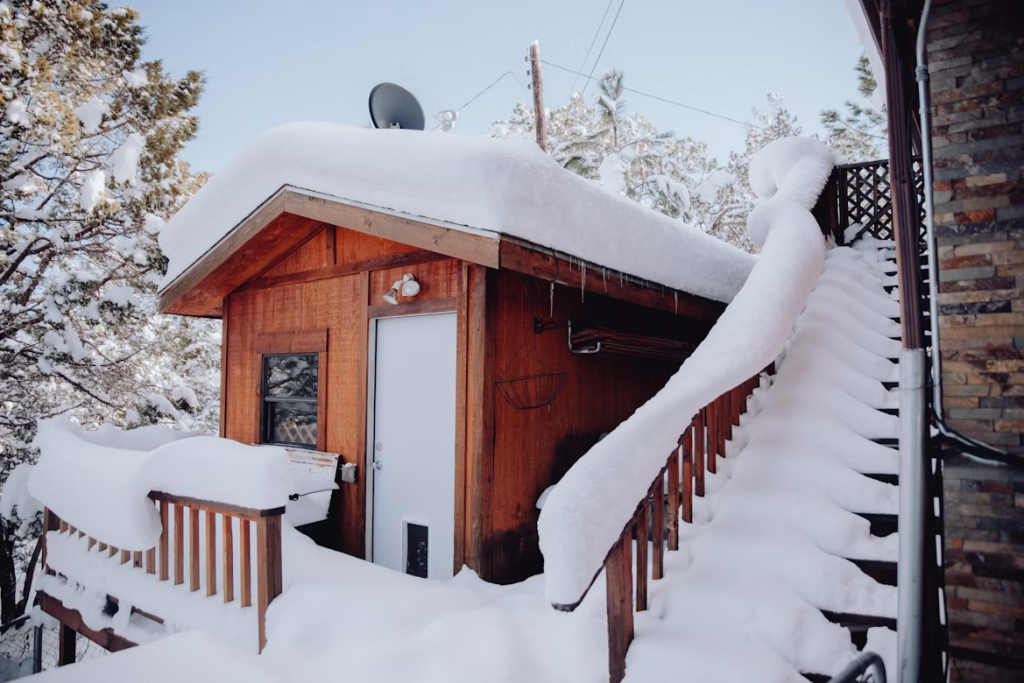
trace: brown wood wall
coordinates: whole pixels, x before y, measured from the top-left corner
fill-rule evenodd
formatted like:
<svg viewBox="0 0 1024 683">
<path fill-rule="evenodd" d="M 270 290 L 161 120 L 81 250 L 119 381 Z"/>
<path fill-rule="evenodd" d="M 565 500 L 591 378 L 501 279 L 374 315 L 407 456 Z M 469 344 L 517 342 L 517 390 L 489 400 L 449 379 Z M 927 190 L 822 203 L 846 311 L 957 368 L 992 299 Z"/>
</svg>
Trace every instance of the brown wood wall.
<svg viewBox="0 0 1024 683">
<path fill-rule="evenodd" d="M 358 466 L 358 484 L 341 484 L 321 543 L 359 557 L 365 556 L 365 488 L 367 337 L 369 307 L 381 304 L 381 295 L 406 272 L 413 272 L 422 285 L 416 302 L 448 300 L 459 312 L 460 367 L 457 432 L 456 567 L 466 562 L 488 580 L 506 583 L 521 580 L 543 570 L 537 540 L 537 498 L 606 432 L 611 430 L 664 385 L 674 368 L 662 363 L 602 354 L 583 356 L 569 353 L 565 328 L 534 335 L 534 317 L 564 325 L 571 318 L 577 327 L 593 326 L 697 340 L 705 336 L 707 324 L 600 296 L 601 279 L 594 279 L 582 301 L 580 291 L 556 285 L 552 318 L 549 283 L 510 271 L 498 271 L 441 257 L 427 262 L 388 267 L 387 258 L 415 261 L 416 248 L 328 225 L 293 252 L 230 295 L 226 303 L 226 347 L 223 434 L 245 443 L 259 442 L 260 343 L 269 333 L 327 331 L 325 449 Z M 495 379 L 546 372 L 545 365 L 568 374 L 563 392 L 550 407 L 527 411 L 514 409 L 494 390 Z M 339 273 L 337 266 L 372 261 L 364 270 Z M 318 278 L 333 266 L 330 277 Z"/>
<path fill-rule="evenodd" d="M 547 487 L 556 482 L 603 434 L 612 430 L 659 390 L 675 370 L 670 364 L 607 354 L 579 355 L 569 352 L 566 329 L 551 330 L 535 336 L 532 319 L 539 317 L 551 322 L 550 284 L 510 271 L 501 271 L 495 279 L 494 364 L 495 379 L 544 373 L 552 370 L 568 372 L 564 389 L 550 407 L 520 411 L 496 394 L 493 401 L 494 442 L 490 505 L 485 505 L 488 533 L 481 546 L 484 578 L 504 584 L 519 581 L 542 571 L 543 565 L 538 545 L 536 500 Z M 571 318 L 575 329 L 593 326 L 686 339 L 700 339 L 706 334 L 706 325 L 694 326 L 692 321 L 603 297 L 592 290 L 582 295 L 579 290 L 555 286 L 553 321 L 562 326 Z"/>
<path fill-rule="evenodd" d="M 224 436 L 246 443 L 259 442 L 260 373 L 257 345 L 262 334 L 277 332 L 326 330 L 328 334 L 326 418 L 320 427 L 327 430 L 325 450 L 340 454 L 342 462 L 356 463 L 359 471 L 357 484 L 340 484 L 341 490 L 332 503 L 331 532 L 317 540 L 356 556 L 365 555 L 365 493 L 364 482 L 367 310 L 369 303 L 380 303 L 380 295 L 405 272 L 412 272 L 425 283 L 418 300 L 448 297 L 453 286 L 446 281 L 456 275 L 457 261 L 439 261 L 374 272 L 360 271 L 323 279 L 262 287 L 260 280 L 417 251 L 415 248 L 348 230 L 327 227 L 228 299 Z"/>
</svg>

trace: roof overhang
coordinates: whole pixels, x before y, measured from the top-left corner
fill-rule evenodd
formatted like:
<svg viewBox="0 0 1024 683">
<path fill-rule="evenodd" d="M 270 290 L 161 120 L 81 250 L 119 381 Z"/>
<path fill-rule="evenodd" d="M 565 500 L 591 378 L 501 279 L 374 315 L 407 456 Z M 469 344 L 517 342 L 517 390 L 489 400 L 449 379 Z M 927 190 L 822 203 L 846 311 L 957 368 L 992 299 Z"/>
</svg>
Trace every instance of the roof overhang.
<svg viewBox="0 0 1024 683">
<path fill-rule="evenodd" d="M 224 299 L 244 284 L 261 275 L 269 265 L 290 253 L 328 224 L 416 247 L 425 251 L 497 269 L 503 268 L 585 291 L 587 283 L 582 259 L 507 235 L 436 221 L 285 185 L 158 293 L 162 313 L 220 318 Z M 602 273 L 602 294 L 647 307 L 705 320 L 717 319 L 724 304 L 594 264 L 588 266 Z M 342 265 L 324 270 L 324 276 L 351 272 L 351 267 Z"/>
<path fill-rule="evenodd" d="M 159 292 L 161 313 L 220 318 L 223 299 L 238 287 L 264 270 L 267 262 L 284 256 L 299 246 L 324 225 L 334 225 L 489 267 L 499 268 L 499 234 L 453 225 L 287 186 L 278 191 Z"/>
</svg>

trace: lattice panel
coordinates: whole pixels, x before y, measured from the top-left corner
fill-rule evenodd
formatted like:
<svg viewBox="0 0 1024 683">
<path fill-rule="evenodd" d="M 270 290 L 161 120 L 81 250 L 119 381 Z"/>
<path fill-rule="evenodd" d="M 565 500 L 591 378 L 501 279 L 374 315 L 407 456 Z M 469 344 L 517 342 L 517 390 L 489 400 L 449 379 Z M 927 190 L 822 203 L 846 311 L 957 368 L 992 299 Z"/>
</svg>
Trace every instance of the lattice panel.
<svg viewBox="0 0 1024 683">
<path fill-rule="evenodd" d="M 892 196 L 888 160 L 873 162 L 839 167 L 839 180 L 840 223 L 842 227 L 860 224 L 863 228 L 846 243 L 867 234 L 883 240 L 893 239 Z M 924 183 L 921 162 L 914 160 L 913 165 L 914 181 L 918 205 L 920 242 L 923 250 L 926 236 L 923 190 Z"/>
<path fill-rule="evenodd" d="M 275 436 L 278 441 L 285 443 L 296 443 L 314 445 L 317 443 L 317 424 L 280 424 L 275 426 Z"/>
</svg>

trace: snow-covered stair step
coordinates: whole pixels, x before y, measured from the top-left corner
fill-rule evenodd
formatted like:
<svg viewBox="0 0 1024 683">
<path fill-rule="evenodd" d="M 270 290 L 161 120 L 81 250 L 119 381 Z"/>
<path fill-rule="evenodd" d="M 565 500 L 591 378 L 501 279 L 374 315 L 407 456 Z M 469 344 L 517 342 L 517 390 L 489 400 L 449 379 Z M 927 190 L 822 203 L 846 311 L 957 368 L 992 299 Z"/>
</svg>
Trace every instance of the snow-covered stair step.
<svg viewBox="0 0 1024 683">
<path fill-rule="evenodd" d="M 892 586 L 896 585 L 897 564 L 894 562 L 876 560 L 850 559 L 849 561 L 856 565 L 861 571 L 874 579 L 881 584 Z"/>
<path fill-rule="evenodd" d="M 876 627 L 884 627 L 896 630 L 896 619 L 889 617 L 878 617 L 866 615 L 853 614 L 829 612 L 830 611 L 821 611 L 829 621 L 851 629 L 863 630 Z"/>
<path fill-rule="evenodd" d="M 876 513 L 854 513 L 870 522 L 871 528 L 871 535 L 876 536 L 883 537 L 895 532 L 898 530 L 898 515 L 894 514 Z"/>
</svg>

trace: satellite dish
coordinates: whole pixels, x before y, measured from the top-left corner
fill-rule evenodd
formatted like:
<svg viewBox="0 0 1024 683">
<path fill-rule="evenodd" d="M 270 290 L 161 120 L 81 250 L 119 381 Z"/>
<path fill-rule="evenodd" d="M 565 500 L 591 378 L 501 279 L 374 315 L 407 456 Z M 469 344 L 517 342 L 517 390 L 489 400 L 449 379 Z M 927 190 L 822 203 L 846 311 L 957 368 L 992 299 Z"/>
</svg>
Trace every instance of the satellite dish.
<svg viewBox="0 0 1024 683">
<path fill-rule="evenodd" d="M 425 120 L 423 111 L 417 100 L 409 91 L 398 85 L 390 83 L 381 83 L 374 87 L 369 96 L 369 106 L 371 118 L 374 126 L 379 129 L 395 128 L 417 130 L 424 130 Z"/>
</svg>

